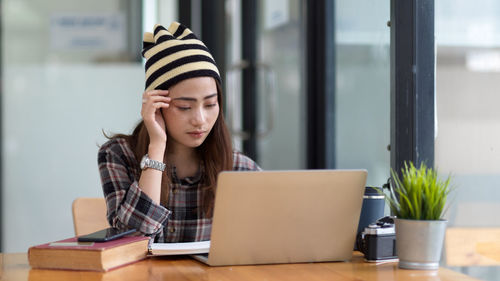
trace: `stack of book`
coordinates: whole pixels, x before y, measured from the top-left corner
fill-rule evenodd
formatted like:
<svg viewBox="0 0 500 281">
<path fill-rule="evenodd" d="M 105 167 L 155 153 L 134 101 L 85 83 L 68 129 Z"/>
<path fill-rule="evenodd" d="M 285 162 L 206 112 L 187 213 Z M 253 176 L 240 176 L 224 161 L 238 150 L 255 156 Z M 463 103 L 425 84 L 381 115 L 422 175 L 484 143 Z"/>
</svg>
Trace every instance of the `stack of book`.
<svg viewBox="0 0 500 281">
<path fill-rule="evenodd" d="M 100 271 L 106 271 L 138 261 L 147 258 L 149 237 L 139 236 L 129 236 L 106 242 L 78 242 L 76 237 L 54 242 L 31 247 L 28 251 L 28 255 L 29 263 L 32 268 L 49 269 L 62 269 L 77 270 Z"/>
</svg>

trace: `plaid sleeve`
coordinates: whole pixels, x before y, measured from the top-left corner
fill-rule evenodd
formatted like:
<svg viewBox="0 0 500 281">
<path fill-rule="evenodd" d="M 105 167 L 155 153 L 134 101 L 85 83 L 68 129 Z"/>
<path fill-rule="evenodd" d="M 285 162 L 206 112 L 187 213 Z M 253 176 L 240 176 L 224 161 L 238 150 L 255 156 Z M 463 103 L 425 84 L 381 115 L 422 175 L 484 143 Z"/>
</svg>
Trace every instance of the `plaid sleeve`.
<svg viewBox="0 0 500 281">
<path fill-rule="evenodd" d="M 153 202 L 139 187 L 133 171 L 135 158 L 133 158 L 133 153 L 128 148 L 125 140 L 112 140 L 100 148 L 98 155 L 98 163 L 103 191 L 107 206 L 107 217 L 111 226 L 118 228 L 134 228 L 148 235 L 157 233 L 163 229 L 171 212 L 164 207 Z"/>
<path fill-rule="evenodd" d="M 237 151 L 233 152 L 233 170 L 236 171 L 260 171 L 262 170 L 253 160 Z"/>
</svg>

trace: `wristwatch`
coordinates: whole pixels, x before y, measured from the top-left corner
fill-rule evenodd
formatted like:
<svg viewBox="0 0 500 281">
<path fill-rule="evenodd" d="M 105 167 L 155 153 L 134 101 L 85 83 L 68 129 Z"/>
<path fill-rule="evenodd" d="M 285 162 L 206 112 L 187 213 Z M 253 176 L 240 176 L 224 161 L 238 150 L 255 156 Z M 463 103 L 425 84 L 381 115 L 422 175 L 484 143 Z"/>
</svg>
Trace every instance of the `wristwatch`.
<svg viewBox="0 0 500 281">
<path fill-rule="evenodd" d="M 158 170 L 162 172 L 165 170 L 166 164 L 163 163 L 159 161 L 154 160 L 149 158 L 148 154 L 145 154 L 142 159 L 140 163 L 140 167 L 143 171 L 144 170 L 148 168 L 152 168 Z"/>
</svg>

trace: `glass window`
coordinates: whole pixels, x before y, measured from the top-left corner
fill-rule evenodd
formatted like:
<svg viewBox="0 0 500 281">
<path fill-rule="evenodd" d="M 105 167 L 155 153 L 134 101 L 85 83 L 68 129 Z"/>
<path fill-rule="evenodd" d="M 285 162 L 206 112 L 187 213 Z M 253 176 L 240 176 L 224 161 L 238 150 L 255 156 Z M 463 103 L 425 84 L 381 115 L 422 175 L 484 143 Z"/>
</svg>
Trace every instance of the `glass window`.
<svg viewBox="0 0 500 281">
<path fill-rule="evenodd" d="M 390 141 L 390 29 L 387 25 L 390 15 L 390 1 L 385 1 L 356 0 L 354 1 L 335 1 L 336 33 L 336 71 L 335 122 L 335 140 L 336 168 L 364 168 L 368 170 L 367 186 L 380 186 L 384 184 L 389 176 L 390 164 L 390 153 L 387 149 Z"/>
<path fill-rule="evenodd" d="M 257 161 L 262 168 L 267 170 L 280 169 L 302 169 L 306 167 L 306 129 L 305 77 L 304 72 L 305 66 L 304 19 L 301 12 L 303 1 L 269 1 L 257 1 L 257 22 L 255 27 L 257 34 L 256 50 L 257 56 L 256 70 L 257 74 L 256 96 L 257 126 L 256 139 Z M 242 132 L 242 70 L 247 67 L 247 62 L 242 61 L 241 49 L 242 37 L 246 35 L 241 33 L 241 0 L 227 0 L 226 4 L 229 22 L 227 36 L 227 64 L 228 73 L 226 78 L 227 94 L 227 110 L 226 114 L 228 123 L 231 128 L 236 149 L 242 150 L 242 142 L 249 132 Z"/>
<path fill-rule="evenodd" d="M 437 125 L 437 136 L 435 144 L 435 166 L 445 175 L 452 173 L 456 189 L 450 212 L 450 226 L 500 226 L 500 221 L 497 215 L 500 211 L 500 149 L 500 112 L 497 106 L 500 102 L 500 83 L 500 19 L 498 15 L 500 3 L 496 1 L 482 0 L 478 2 L 461 1 L 459 6 L 456 1 L 436 1 L 437 80 L 436 84 Z"/>
<path fill-rule="evenodd" d="M 455 191 L 449 200 L 450 206 L 448 213 L 449 227 L 499 227 L 500 199 L 500 112 L 497 107 L 500 102 L 500 37 L 500 2 L 493 0 L 465 1 L 435 0 L 436 20 L 435 24 L 437 49 L 436 88 L 437 132 L 435 143 L 435 165 L 443 176 L 452 175 Z M 500 273 L 499 267 L 467 268 L 467 273 L 483 280 L 498 280 Z"/>
</svg>

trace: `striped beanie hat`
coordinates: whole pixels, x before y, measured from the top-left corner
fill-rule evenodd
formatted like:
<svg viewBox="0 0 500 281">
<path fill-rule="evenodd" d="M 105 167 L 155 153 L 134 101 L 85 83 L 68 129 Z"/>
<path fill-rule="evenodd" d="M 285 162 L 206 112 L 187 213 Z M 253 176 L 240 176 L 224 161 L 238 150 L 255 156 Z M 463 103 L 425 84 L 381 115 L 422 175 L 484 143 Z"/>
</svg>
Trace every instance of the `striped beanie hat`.
<svg viewBox="0 0 500 281">
<path fill-rule="evenodd" d="M 146 60 L 145 68 L 146 74 L 145 91 L 156 89 L 168 90 L 173 85 L 183 80 L 196 77 L 201 77 L 206 76 L 213 77 L 221 83 L 221 80 L 218 69 L 214 60 L 208 49 L 201 40 L 198 39 L 192 31 L 183 25 L 177 22 L 173 22 L 167 30 L 161 25 L 157 24 L 154 28 L 154 34 L 147 32 L 144 34 L 142 55 Z"/>
</svg>

